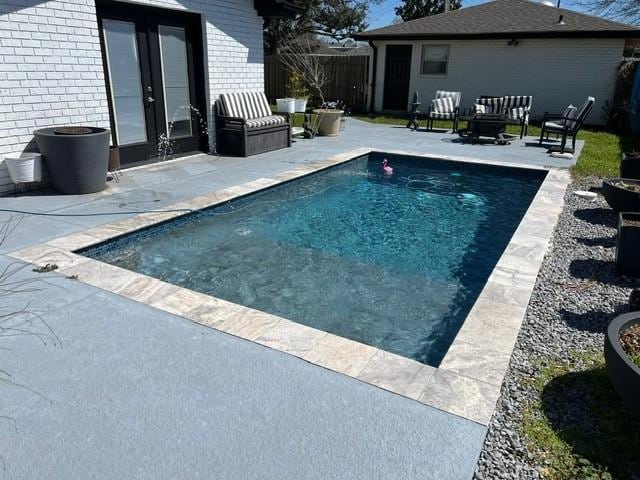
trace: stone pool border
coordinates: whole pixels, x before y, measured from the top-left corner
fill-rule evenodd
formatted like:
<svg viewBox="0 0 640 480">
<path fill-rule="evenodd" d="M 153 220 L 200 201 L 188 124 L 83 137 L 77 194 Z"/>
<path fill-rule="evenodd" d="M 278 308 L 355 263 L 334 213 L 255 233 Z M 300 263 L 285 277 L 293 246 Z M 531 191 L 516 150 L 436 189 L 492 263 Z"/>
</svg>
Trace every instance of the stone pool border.
<svg viewBox="0 0 640 480">
<path fill-rule="evenodd" d="M 320 171 L 379 150 L 368 148 L 359 148 L 274 175 L 196 197 L 188 201 L 176 203 L 162 210 L 146 213 L 57 238 L 48 242 L 11 252 L 10 256 L 37 265 L 56 264 L 60 273 L 99 288 L 183 317 L 198 323 L 295 356 L 312 363 L 486 426 L 490 421 L 540 267 L 564 203 L 564 193 L 571 178 L 566 170 L 406 151 L 386 151 L 384 153 L 548 171 L 547 176 L 438 368 L 431 367 L 401 356 L 263 312 L 190 290 L 83 256 L 74 252 L 172 219 Z"/>
</svg>

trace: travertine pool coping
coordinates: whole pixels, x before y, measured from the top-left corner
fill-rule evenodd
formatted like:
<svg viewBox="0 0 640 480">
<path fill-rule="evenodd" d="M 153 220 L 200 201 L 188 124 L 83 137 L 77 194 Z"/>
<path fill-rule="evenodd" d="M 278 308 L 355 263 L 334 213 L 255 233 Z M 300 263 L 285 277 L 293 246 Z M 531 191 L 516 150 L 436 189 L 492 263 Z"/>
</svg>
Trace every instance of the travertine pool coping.
<svg viewBox="0 0 640 480">
<path fill-rule="evenodd" d="M 376 151 L 368 148 L 360 148 L 278 174 L 203 195 L 165 208 L 55 239 L 10 253 L 12 257 L 37 265 L 55 264 L 62 274 L 105 290 L 183 317 L 198 323 L 295 356 L 304 360 L 484 425 L 490 421 L 536 278 L 563 205 L 565 191 L 570 179 L 566 170 L 457 157 L 388 150 L 384 153 L 548 171 L 539 190 L 441 363 L 437 368 L 270 314 L 193 291 L 86 257 L 74 252 L 163 222 L 298 178 Z"/>
</svg>

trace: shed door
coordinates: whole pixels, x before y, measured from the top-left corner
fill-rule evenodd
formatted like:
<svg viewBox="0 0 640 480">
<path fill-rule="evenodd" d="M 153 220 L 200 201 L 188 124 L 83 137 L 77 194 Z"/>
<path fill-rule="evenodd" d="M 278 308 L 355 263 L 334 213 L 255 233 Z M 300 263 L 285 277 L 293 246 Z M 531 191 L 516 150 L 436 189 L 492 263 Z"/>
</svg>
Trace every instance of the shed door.
<svg viewBox="0 0 640 480">
<path fill-rule="evenodd" d="M 412 45 L 387 45 L 386 50 L 385 73 L 383 100 L 383 110 L 398 110 L 405 111 L 408 109 L 409 97 L 409 90 L 411 71 Z"/>
</svg>

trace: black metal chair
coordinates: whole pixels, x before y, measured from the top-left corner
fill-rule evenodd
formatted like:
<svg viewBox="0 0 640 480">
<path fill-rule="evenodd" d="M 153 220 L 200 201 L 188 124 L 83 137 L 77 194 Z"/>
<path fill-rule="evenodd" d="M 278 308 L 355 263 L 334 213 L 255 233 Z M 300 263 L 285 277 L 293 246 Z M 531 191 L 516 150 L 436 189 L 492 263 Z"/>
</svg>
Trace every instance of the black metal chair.
<svg viewBox="0 0 640 480">
<path fill-rule="evenodd" d="M 545 113 L 542 120 L 539 144 L 541 146 L 546 134 L 547 138 L 550 133 L 555 134 L 561 137 L 561 143 L 560 147 L 552 147 L 549 151 L 558 151 L 561 153 L 575 153 L 576 138 L 579 131 L 582 127 L 595 102 L 595 97 L 589 97 L 579 109 L 575 111 L 575 115 L 571 115 L 570 113 L 556 114 Z M 566 146 L 568 136 L 572 138 L 572 146 L 569 150 Z"/>
<path fill-rule="evenodd" d="M 521 140 L 528 132 L 528 128 L 530 111 L 532 107 L 532 96 L 504 96 L 502 106 L 504 113 L 508 118 L 510 124 L 518 125 L 521 127 L 520 136 Z"/>
<path fill-rule="evenodd" d="M 442 91 L 438 90 L 434 99 L 429 106 L 427 113 L 427 130 L 433 130 L 434 120 L 451 120 L 453 124 L 452 128 L 454 133 L 458 130 L 459 120 L 459 115 L 461 96 L 461 92 Z"/>
</svg>

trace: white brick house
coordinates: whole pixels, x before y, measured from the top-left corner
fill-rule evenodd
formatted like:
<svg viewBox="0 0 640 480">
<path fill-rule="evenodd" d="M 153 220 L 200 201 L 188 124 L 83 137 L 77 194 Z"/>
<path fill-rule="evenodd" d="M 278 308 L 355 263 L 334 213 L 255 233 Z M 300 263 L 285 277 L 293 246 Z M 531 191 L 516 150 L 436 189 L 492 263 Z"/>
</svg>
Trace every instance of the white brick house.
<svg viewBox="0 0 640 480">
<path fill-rule="evenodd" d="M 597 125 L 605 122 L 604 106 L 611 101 L 614 93 L 615 73 L 621 61 L 626 39 L 640 37 L 640 28 L 526 0 L 497 0 L 475 6 L 365 32 L 356 36 L 361 40 L 368 40 L 374 51 L 375 59 L 372 63 L 371 90 L 372 109 L 376 111 L 406 110 L 414 91 L 419 92 L 424 111 L 437 90 L 459 91 L 463 94 L 461 106 L 464 111 L 480 96 L 533 95 L 532 118 L 540 117 L 546 112 L 559 112 L 570 103 L 580 106 L 588 96 L 596 97 L 596 105 L 586 122 Z"/>
<path fill-rule="evenodd" d="M 37 128 L 61 125 L 87 125 L 111 128 L 114 135 L 113 144 L 147 144 L 129 159 L 143 161 L 153 156 L 158 135 L 166 131 L 169 117 L 176 116 L 177 124 L 184 119 L 185 136 L 191 129 L 192 143 L 184 141 L 182 151 L 205 150 L 213 146 L 213 138 L 204 138 L 195 118 L 191 127 L 185 124 L 191 115 L 178 110 L 183 103 L 195 105 L 212 124 L 212 104 L 221 92 L 264 89 L 262 29 L 265 16 L 294 14 L 285 0 L 143 0 L 128 2 L 93 0 L 0 0 L 0 155 L 37 149 L 31 133 Z M 14 190 L 3 162 L 0 166 L 0 194 Z"/>
</svg>

